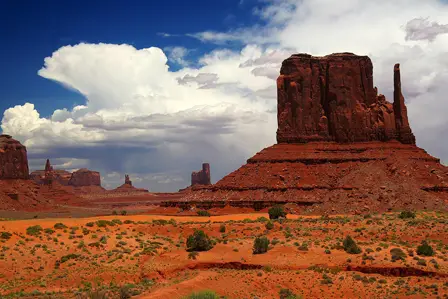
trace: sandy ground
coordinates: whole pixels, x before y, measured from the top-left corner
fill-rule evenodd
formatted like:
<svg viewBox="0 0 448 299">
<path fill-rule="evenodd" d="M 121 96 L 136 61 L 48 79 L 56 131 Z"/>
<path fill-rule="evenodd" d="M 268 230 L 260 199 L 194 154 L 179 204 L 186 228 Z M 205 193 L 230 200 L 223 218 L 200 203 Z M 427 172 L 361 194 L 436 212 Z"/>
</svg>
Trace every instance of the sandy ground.
<svg viewBox="0 0 448 299">
<path fill-rule="evenodd" d="M 144 215 L 110 216 L 87 218 L 61 218 L 0 221 L 0 234 L 9 233 L 9 238 L 0 239 L 0 294 L 7 299 L 16 296 L 33 298 L 47 291 L 46 298 L 81 298 L 96 290 L 102 290 L 115 299 L 123 288 L 140 298 L 180 298 L 194 291 L 211 289 L 228 298 L 279 298 L 279 289 L 286 288 L 307 298 L 446 298 L 448 294 L 448 213 L 418 213 L 417 218 L 408 220 L 399 219 L 396 214 L 387 214 L 362 216 L 304 217 L 290 215 L 282 222 L 274 222 L 274 229 L 266 230 L 264 217 L 268 217 L 267 213 L 251 213 L 207 217 Z M 195 259 L 190 258 L 184 241 L 197 229 L 202 230 L 216 243 L 211 250 L 199 253 Z M 346 235 L 351 235 L 362 249 L 362 254 L 348 254 L 339 246 Z M 253 255 L 252 250 L 255 237 L 266 235 L 271 241 L 269 252 Z M 418 256 L 415 250 L 422 240 L 428 240 L 436 254 L 430 257 Z M 391 248 L 401 248 L 406 256 L 403 260 L 391 261 Z M 55 228 L 55 223 L 62 223 L 64 228 Z"/>
</svg>

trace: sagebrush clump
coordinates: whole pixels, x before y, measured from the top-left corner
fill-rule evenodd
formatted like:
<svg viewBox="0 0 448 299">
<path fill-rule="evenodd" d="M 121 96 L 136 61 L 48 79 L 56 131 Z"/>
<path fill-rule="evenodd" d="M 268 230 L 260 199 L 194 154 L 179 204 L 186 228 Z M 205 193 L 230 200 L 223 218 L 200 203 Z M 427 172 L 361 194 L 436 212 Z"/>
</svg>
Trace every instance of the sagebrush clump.
<svg viewBox="0 0 448 299">
<path fill-rule="evenodd" d="M 209 237 L 201 230 L 197 230 L 193 233 L 194 234 L 189 236 L 186 242 L 187 250 L 188 251 L 207 251 L 213 248 L 213 244 Z"/>
</svg>

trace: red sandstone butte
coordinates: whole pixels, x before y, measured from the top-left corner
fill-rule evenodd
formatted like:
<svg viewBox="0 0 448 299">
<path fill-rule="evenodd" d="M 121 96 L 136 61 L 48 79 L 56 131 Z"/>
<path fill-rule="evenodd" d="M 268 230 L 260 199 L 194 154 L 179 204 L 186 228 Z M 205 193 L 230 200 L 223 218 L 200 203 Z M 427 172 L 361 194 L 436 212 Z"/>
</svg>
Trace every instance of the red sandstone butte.
<svg viewBox="0 0 448 299">
<path fill-rule="evenodd" d="M 378 95 L 373 83 L 373 64 L 368 56 L 358 56 L 351 53 L 340 53 L 321 57 L 316 57 L 306 54 L 295 54 L 283 62 L 277 82 L 278 98 L 278 122 L 277 139 L 278 143 L 291 143 L 315 141 L 357 142 L 370 141 L 387 141 L 395 139 L 407 144 L 415 144 L 415 138 L 409 126 L 404 98 L 401 93 L 400 71 L 398 63 L 394 70 L 394 101 L 393 105 L 387 101 L 383 95 Z"/>
<path fill-rule="evenodd" d="M 223 178 L 213 185 L 204 186 L 196 185 L 185 191 L 183 197 L 176 201 L 164 202 L 163 205 L 187 208 L 194 206 L 203 208 L 231 206 L 261 209 L 276 204 L 294 204 L 296 211 L 319 214 L 326 213 L 360 213 L 381 212 L 396 209 L 448 210 L 448 167 L 441 164 L 439 160 L 415 145 L 415 138 L 409 125 L 405 103 L 401 91 L 400 68 L 398 63 L 394 68 L 394 104 L 389 103 L 383 95 L 378 95 L 373 83 L 371 60 L 366 56 L 359 56 L 349 53 L 343 53 L 319 57 L 303 54 L 293 55 L 284 61 L 278 79 L 278 117 L 277 144 L 264 149 L 248 160 L 246 164 Z"/>
<path fill-rule="evenodd" d="M 0 137 L 0 179 L 29 179 L 29 170 L 28 165 L 27 152 L 26 147 L 16 140 L 9 135 L 3 134 Z"/>
<path fill-rule="evenodd" d="M 209 185 L 211 184 L 210 173 L 210 167 L 209 163 L 203 163 L 202 166 L 202 170 L 201 170 L 197 172 L 192 172 L 191 177 L 191 186 L 196 185 Z"/>
<path fill-rule="evenodd" d="M 137 188 L 132 185 L 132 181 L 130 180 L 129 175 L 126 174 L 125 177 L 125 183 L 117 188 L 110 191 L 108 192 L 117 193 L 115 192 L 122 193 L 145 193 L 150 192 L 146 189 L 141 188 Z"/>
<path fill-rule="evenodd" d="M 101 186 L 101 180 L 100 173 L 96 171 L 93 171 L 83 168 L 72 173 L 71 177 L 68 183 L 71 186 L 77 187 L 92 186 Z"/>
</svg>

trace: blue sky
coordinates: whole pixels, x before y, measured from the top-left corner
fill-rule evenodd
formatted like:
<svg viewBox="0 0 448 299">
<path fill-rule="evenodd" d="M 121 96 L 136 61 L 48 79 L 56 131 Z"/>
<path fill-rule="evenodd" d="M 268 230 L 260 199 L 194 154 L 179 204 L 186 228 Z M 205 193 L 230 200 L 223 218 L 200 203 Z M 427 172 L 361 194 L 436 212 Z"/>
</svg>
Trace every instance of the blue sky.
<svg viewBox="0 0 448 299">
<path fill-rule="evenodd" d="M 260 22 L 252 13 L 252 7 L 264 5 L 252 0 L 203 0 L 185 1 L 173 0 L 168 2 L 162 1 L 141 1 L 133 0 L 124 2 L 120 1 L 54 1 L 50 0 L 32 1 L 2 0 L 0 6 L 0 37 L 2 42 L 0 60 L 2 67 L 0 73 L 0 112 L 14 105 L 32 101 L 43 116 L 50 116 L 53 110 L 85 103 L 85 98 L 78 93 L 70 91 L 56 83 L 38 76 L 37 72 L 43 65 L 43 59 L 61 47 L 67 45 L 74 45 L 81 42 L 94 43 L 130 44 L 137 48 L 156 46 L 162 48 L 178 45 L 195 50 L 191 56 L 198 56 L 217 47 L 184 35 L 190 33 L 200 32 L 204 30 L 226 31 L 236 27 L 252 25 L 255 21 Z M 177 35 L 167 38 L 158 33 L 168 33 Z M 170 63 L 172 71 L 179 67 L 174 63 Z"/>
<path fill-rule="evenodd" d="M 380 92 L 391 100 L 393 88 L 393 64 L 401 63 L 403 93 L 406 99 L 411 126 L 417 138 L 417 144 L 446 163 L 448 159 L 448 139 L 442 138 L 448 130 L 446 95 L 448 91 L 448 2 L 439 0 L 338 0 L 228 0 L 160 1 L 49 1 L 0 0 L 0 129 L 27 145 L 30 169 L 41 169 L 49 157 L 56 169 L 74 170 L 84 167 L 102 172 L 103 187 L 111 188 L 123 183 L 125 173 L 129 173 L 135 185 L 157 191 L 174 191 L 189 184 L 191 171 L 200 169 L 203 162 L 211 163 L 212 183 L 217 181 L 240 166 L 258 151 L 275 143 L 276 119 L 276 81 L 282 61 L 293 53 L 303 52 L 315 55 L 324 55 L 336 52 L 350 52 L 371 57 L 374 67 L 374 82 Z"/>
</svg>

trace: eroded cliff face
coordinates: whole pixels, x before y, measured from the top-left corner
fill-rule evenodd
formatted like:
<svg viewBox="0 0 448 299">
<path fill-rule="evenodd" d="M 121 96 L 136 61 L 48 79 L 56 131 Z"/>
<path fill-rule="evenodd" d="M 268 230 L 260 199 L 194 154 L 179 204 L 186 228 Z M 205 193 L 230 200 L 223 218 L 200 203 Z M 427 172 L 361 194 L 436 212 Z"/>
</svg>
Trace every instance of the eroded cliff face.
<svg viewBox="0 0 448 299">
<path fill-rule="evenodd" d="M 0 179 L 29 179 L 29 172 L 26 147 L 16 140 L 9 135 L 3 134 L 0 137 Z"/>
<path fill-rule="evenodd" d="M 84 168 L 73 172 L 69 181 L 68 184 L 75 187 L 96 186 L 101 186 L 101 180 L 100 173 L 96 171 L 92 171 Z"/>
<path fill-rule="evenodd" d="M 278 122 L 277 139 L 278 143 L 301 143 L 313 141 L 333 141 L 343 143 L 371 141 L 387 141 L 395 139 L 405 144 L 415 144 L 415 138 L 410 129 L 404 99 L 401 93 L 400 68 L 397 64 L 394 69 L 394 104 L 387 101 L 383 95 L 377 93 L 377 89 L 373 84 L 373 67 L 370 58 L 366 56 L 359 56 L 349 53 L 340 53 L 321 57 L 316 57 L 306 54 L 295 54 L 284 61 L 277 81 L 278 99 Z"/>
</svg>

